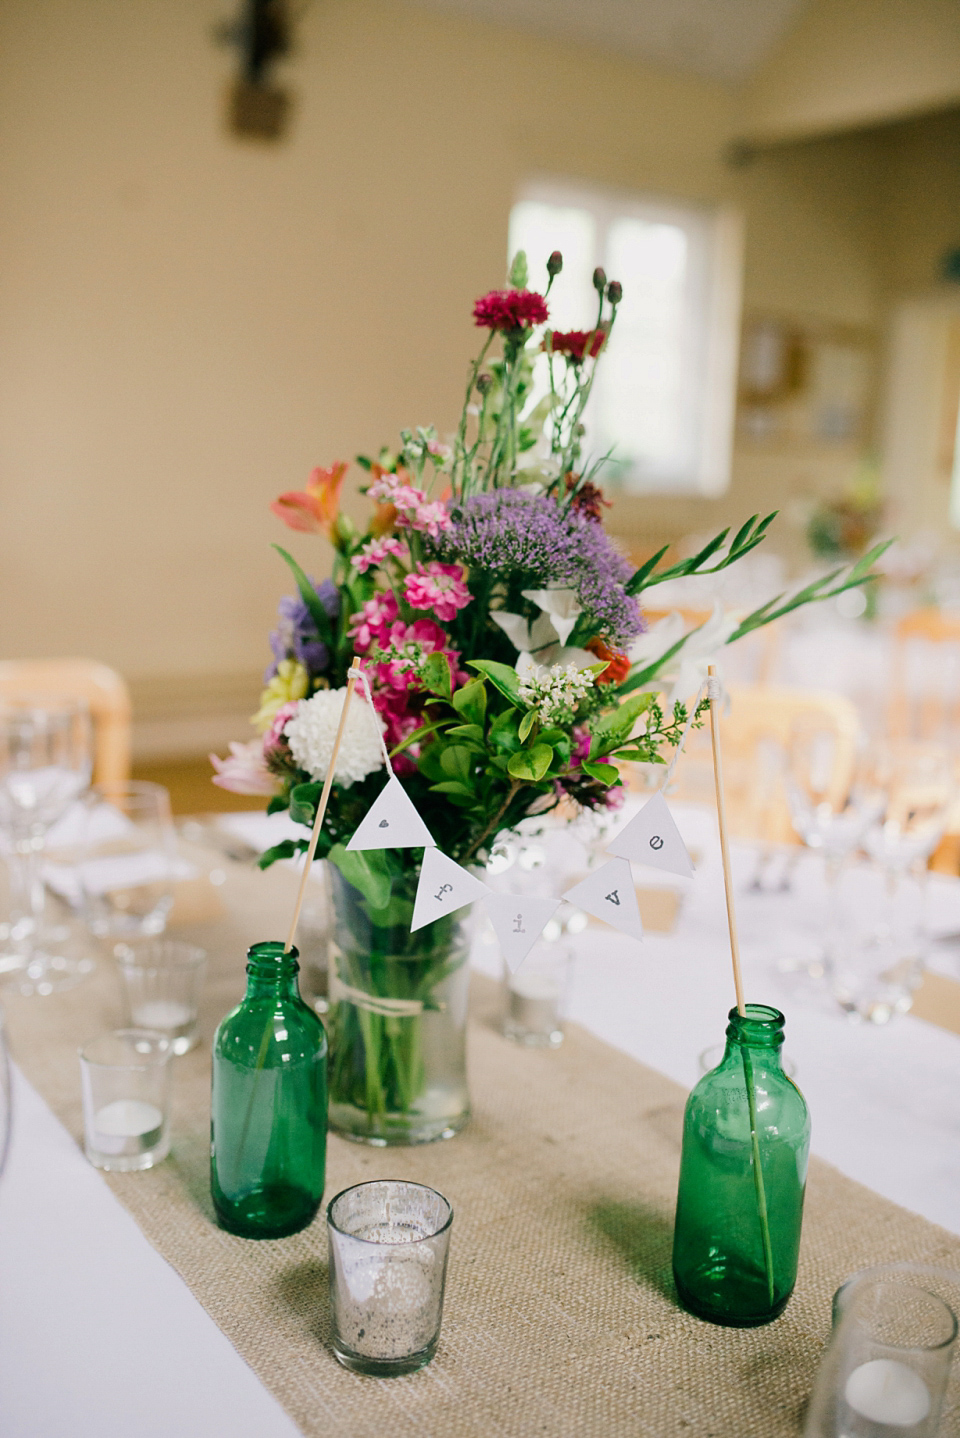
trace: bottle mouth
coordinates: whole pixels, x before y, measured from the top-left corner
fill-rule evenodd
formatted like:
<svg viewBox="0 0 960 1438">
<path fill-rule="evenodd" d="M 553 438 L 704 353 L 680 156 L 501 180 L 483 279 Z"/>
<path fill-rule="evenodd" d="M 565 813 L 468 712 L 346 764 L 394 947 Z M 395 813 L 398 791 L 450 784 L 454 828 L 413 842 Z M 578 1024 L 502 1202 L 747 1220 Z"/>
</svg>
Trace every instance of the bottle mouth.
<svg viewBox="0 0 960 1438">
<path fill-rule="evenodd" d="M 745 1013 L 741 1015 L 737 1008 L 732 1008 L 728 1014 L 729 1022 L 726 1032 L 728 1038 L 741 1041 L 767 1043 L 782 1043 L 785 1020 L 784 1014 L 773 1006 L 747 1003 L 745 1007 Z"/>
<path fill-rule="evenodd" d="M 247 967 L 263 964 L 278 965 L 284 963 L 298 965 L 299 953 L 298 949 L 293 945 L 288 951 L 282 941 L 263 941 L 251 945 L 247 952 Z"/>
</svg>

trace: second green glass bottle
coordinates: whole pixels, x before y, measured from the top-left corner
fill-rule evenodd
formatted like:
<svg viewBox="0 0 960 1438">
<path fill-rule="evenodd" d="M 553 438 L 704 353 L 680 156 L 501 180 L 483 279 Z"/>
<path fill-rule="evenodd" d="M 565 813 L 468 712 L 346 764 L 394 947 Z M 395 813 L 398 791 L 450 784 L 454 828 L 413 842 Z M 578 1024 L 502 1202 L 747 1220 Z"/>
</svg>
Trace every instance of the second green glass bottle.
<svg viewBox="0 0 960 1438">
<path fill-rule="evenodd" d="M 686 1105 L 673 1252 L 674 1275 L 681 1304 L 698 1317 L 729 1326 L 757 1326 L 775 1319 L 785 1308 L 796 1280 L 810 1134 L 809 1114 L 803 1096 L 781 1068 L 784 1014 L 764 1005 L 746 1005 L 746 1015 L 730 1010 L 725 1054 L 719 1066 L 703 1077 L 691 1093 Z"/>
<path fill-rule="evenodd" d="M 324 1189 L 327 1122 L 327 1040 L 321 1021 L 299 996 L 297 949 L 285 953 L 282 942 L 255 943 L 248 952 L 248 986 L 244 1001 L 221 1022 L 214 1040 L 211 1131 L 211 1191 L 219 1223 L 235 1234 L 251 1238 L 279 1238 L 299 1231 L 312 1221 L 320 1206 Z"/>
</svg>

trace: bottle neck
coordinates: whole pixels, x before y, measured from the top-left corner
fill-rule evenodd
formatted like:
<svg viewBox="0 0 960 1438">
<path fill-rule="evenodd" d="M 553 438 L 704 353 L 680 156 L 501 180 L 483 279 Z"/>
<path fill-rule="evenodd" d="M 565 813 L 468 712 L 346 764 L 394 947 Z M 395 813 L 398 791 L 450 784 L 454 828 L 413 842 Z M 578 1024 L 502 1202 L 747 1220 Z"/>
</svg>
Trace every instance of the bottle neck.
<svg viewBox="0 0 960 1438">
<path fill-rule="evenodd" d="M 297 975 L 299 971 L 298 950 L 294 947 L 286 951 L 282 942 L 269 941 L 252 945 L 247 954 L 247 998 L 266 999 L 300 999 Z"/>
<path fill-rule="evenodd" d="M 784 1039 L 785 1017 L 779 1010 L 765 1005 L 747 1004 L 743 1015 L 735 1008 L 730 1011 L 726 1035 L 726 1046 L 725 1059 L 740 1057 L 745 1050 L 757 1061 L 768 1067 L 780 1067 L 780 1055 Z"/>
</svg>

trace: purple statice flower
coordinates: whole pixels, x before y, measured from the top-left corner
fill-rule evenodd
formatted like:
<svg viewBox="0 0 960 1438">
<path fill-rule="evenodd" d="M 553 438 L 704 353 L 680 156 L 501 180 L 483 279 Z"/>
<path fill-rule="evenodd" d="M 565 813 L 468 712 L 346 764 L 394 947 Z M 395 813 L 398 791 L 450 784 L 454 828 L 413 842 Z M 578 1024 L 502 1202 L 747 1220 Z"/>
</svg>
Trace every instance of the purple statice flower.
<svg viewBox="0 0 960 1438">
<path fill-rule="evenodd" d="M 279 663 L 285 659 L 293 659 L 303 664 L 312 678 L 326 671 L 330 658 L 328 648 L 319 637 L 313 620 L 302 598 L 298 595 L 282 597 L 278 606 L 279 623 L 269 637 L 274 659 L 265 674 L 265 683 L 275 675 Z M 338 617 L 340 609 L 339 591 L 330 579 L 325 579 L 319 583 L 310 581 L 328 616 L 333 620 Z"/>
<path fill-rule="evenodd" d="M 490 572 L 505 580 L 521 579 L 523 587 L 557 586 L 575 588 L 581 605 L 611 643 L 622 646 L 645 628 L 638 601 L 625 593 L 625 585 L 633 571 L 631 564 L 616 551 L 601 526 L 571 507 L 562 508 L 552 497 L 506 488 L 475 495 L 451 509 L 451 527 L 428 542 L 431 553 L 441 560 L 464 563 L 472 568 Z"/>
</svg>

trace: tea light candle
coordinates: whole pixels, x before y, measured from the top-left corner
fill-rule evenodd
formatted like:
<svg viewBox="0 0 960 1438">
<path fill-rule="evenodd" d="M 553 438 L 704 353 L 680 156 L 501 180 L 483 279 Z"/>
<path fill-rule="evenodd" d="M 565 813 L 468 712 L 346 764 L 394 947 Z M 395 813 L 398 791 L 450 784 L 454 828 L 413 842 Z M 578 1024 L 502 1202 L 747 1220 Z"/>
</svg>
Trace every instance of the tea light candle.
<svg viewBox="0 0 960 1438">
<path fill-rule="evenodd" d="M 132 1007 L 131 1014 L 135 1026 L 147 1029 L 163 1031 L 171 1031 L 190 1024 L 194 1013 L 187 1004 L 170 999 L 155 999 L 142 1002 Z"/>
<path fill-rule="evenodd" d="M 97 1111 L 95 1117 L 95 1129 L 99 1135 L 112 1138 L 136 1138 L 160 1129 L 163 1121 L 162 1112 L 155 1105 L 141 1100 L 123 1099 L 113 1101 Z"/>
<path fill-rule="evenodd" d="M 509 1019 L 518 1026 L 533 1033 L 549 1034 L 560 1027 L 559 1003 L 560 999 L 560 986 L 548 977 L 537 973 L 526 974 L 522 971 L 509 978 Z"/>
<path fill-rule="evenodd" d="M 904 1363 L 889 1359 L 877 1359 L 866 1362 L 852 1371 L 847 1380 L 844 1391 L 846 1402 L 855 1412 L 871 1421 L 894 1427 L 911 1427 L 923 1421 L 930 1411 L 931 1401 L 929 1390 L 920 1375 Z"/>
</svg>

